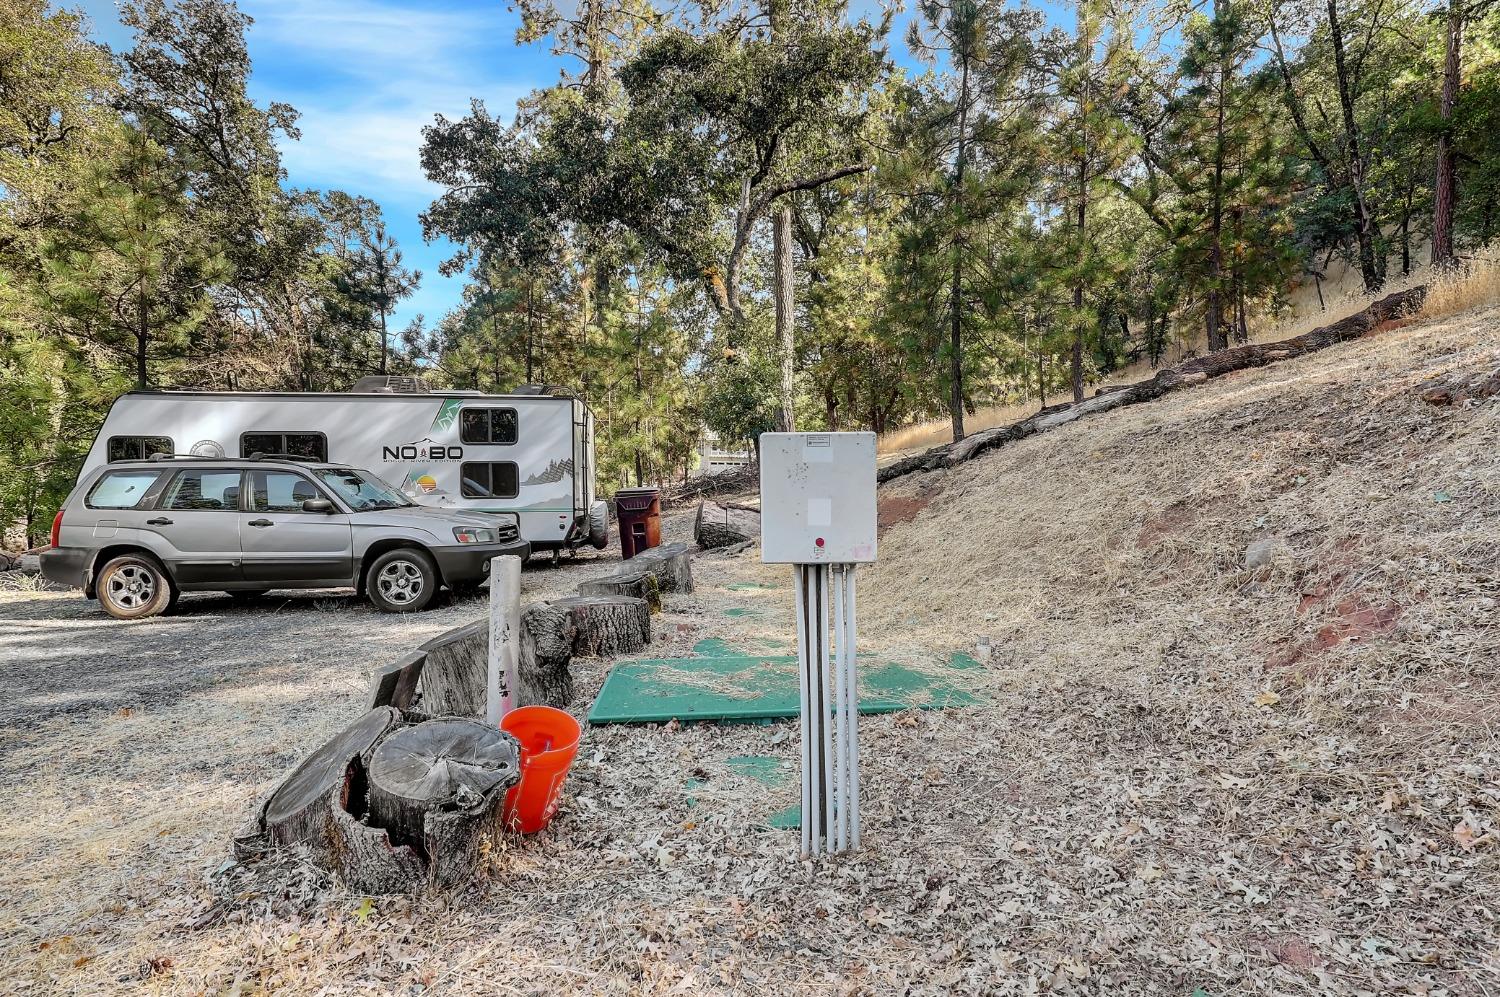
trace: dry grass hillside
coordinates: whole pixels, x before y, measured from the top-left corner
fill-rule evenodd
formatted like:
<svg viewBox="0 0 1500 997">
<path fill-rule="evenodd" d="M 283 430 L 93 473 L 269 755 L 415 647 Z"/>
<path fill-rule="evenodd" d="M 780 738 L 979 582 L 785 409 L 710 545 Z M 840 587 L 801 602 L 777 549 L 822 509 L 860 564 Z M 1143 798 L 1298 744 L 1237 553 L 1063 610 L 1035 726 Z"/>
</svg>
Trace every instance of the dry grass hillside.
<svg viewBox="0 0 1500 997">
<path fill-rule="evenodd" d="M 992 638 L 994 713 L 982 729 L 965 731 L 985 760 L 953 775 L 988 813 L 1001 800 L 1055 882 L 1025 935 L 1026 944 L 1136 967 L 1126 978 L 1152 977 L 1178 958 L 1242 968 L 1231 992 L 1496 993 L 1500 983 L 1500 517 L 1500 397 L 1450 407 L 1424 403 L 1422 384 L 1462 373 L 1500 371 L 1500 309 L 1491 304 L 1251 372 L 1017 443 L 950 470 L 901 478 L 881 490 L 890 527 L 860 595 L 864 633 L 872 638 L 932 645 Z M 1473 298 L 1451 288 L 1432 311 L 1451 311 Z"/>
</svg>

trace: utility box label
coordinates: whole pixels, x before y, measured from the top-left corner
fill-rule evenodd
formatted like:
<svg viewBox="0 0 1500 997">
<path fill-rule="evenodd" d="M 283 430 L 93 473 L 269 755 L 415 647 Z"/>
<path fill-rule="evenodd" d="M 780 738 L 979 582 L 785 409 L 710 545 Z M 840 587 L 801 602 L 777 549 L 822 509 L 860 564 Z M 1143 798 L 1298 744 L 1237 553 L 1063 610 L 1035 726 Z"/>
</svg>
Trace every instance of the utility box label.
<svg viewBox="0 0 1500 997">
<path fill-rule="evenodd" d="M 868 563 L 876 560 L 876 457 L 875 434 L 868 432 L 844 433 L 767 433 L 760 436 L 760 473 L 762 525 L 762 559 L 764 563 Z"/>
</svg>

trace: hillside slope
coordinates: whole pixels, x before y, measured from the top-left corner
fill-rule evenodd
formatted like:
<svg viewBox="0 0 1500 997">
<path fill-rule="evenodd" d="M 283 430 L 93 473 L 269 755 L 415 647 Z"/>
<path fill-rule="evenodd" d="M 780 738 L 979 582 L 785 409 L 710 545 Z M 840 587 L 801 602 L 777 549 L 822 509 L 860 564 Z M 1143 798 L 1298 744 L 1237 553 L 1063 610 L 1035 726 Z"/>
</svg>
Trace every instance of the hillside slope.
<svg viewBox="0 0 1500 997">
<path fill-rule="evenodd" d="M 1422 992 L 1425 985 L 1476 993 L 1479 978 L 1495 985 L 1500 887 L 1500 611 L 1500 397 L 1449 408 L 1424 403 L 1419 386 L 1435 377 L 1500 368 L 1500 308 L 1411 325 L 1025 439 L 952 469 L 907 476 L 882 487 L 882 559 L 862 577 L 861 634 L 877 644 L 965 647 L 988 635 L 996 648 L 987 679 L 996 707 L 986 719 L 947 730 L 933 756 L 962 757 L 964 743 L 983 745 L 984 759 L 958 768 L 984 812 L 1017 824 L 1017 852 L 1041 849 L 1055 886 L 1024 947 L 1080 959 L 1080 979 L 1111 963 L 1136 980 L 1188 952 L 1211 975 L 1259 990 Z"/>
</svg>

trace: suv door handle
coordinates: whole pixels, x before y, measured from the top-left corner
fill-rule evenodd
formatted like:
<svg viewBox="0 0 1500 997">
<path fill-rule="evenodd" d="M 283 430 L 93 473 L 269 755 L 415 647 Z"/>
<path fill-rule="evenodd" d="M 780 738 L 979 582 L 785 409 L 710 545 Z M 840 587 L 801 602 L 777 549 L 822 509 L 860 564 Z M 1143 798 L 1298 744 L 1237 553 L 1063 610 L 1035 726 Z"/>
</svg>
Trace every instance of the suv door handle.
<svg viewBox="0 0 1500 997">
<path fill-rule="evenodd" d="M 161 525 L 170 525 L 174 522 L 172 519 L 165 517 L 155 517 L 146 521 L 146 525 L 160 526 Z"/>
<path fill-rule="evenodd" d="M 256 519 L 248 522 L 248 525 L 259 528 L 270 527 L 274 525 L 273 521 L 266 519 Z"/>
</svg>

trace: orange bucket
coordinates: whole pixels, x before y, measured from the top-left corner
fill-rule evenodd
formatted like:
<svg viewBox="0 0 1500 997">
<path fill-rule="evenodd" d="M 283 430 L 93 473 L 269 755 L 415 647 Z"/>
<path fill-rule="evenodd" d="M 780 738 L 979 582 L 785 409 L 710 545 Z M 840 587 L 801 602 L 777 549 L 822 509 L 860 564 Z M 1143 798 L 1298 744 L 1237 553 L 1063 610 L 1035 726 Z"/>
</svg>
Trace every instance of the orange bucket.
<svg viewBox="0 0 1500 997">
<path fill-rule="evenodd" d="M 545 828 L 556 813 L 568 771 L 577 754 L 581 732 L 579 724 L 567 712 L 546 706 L 529 706 L 515 709 L 502 718 L 500 728 L 518 739 L 521 751 L 521 778 L 508 792 L 502 817 L 506 828 L 525 834 L 533 834 Z"/>
</svg>

